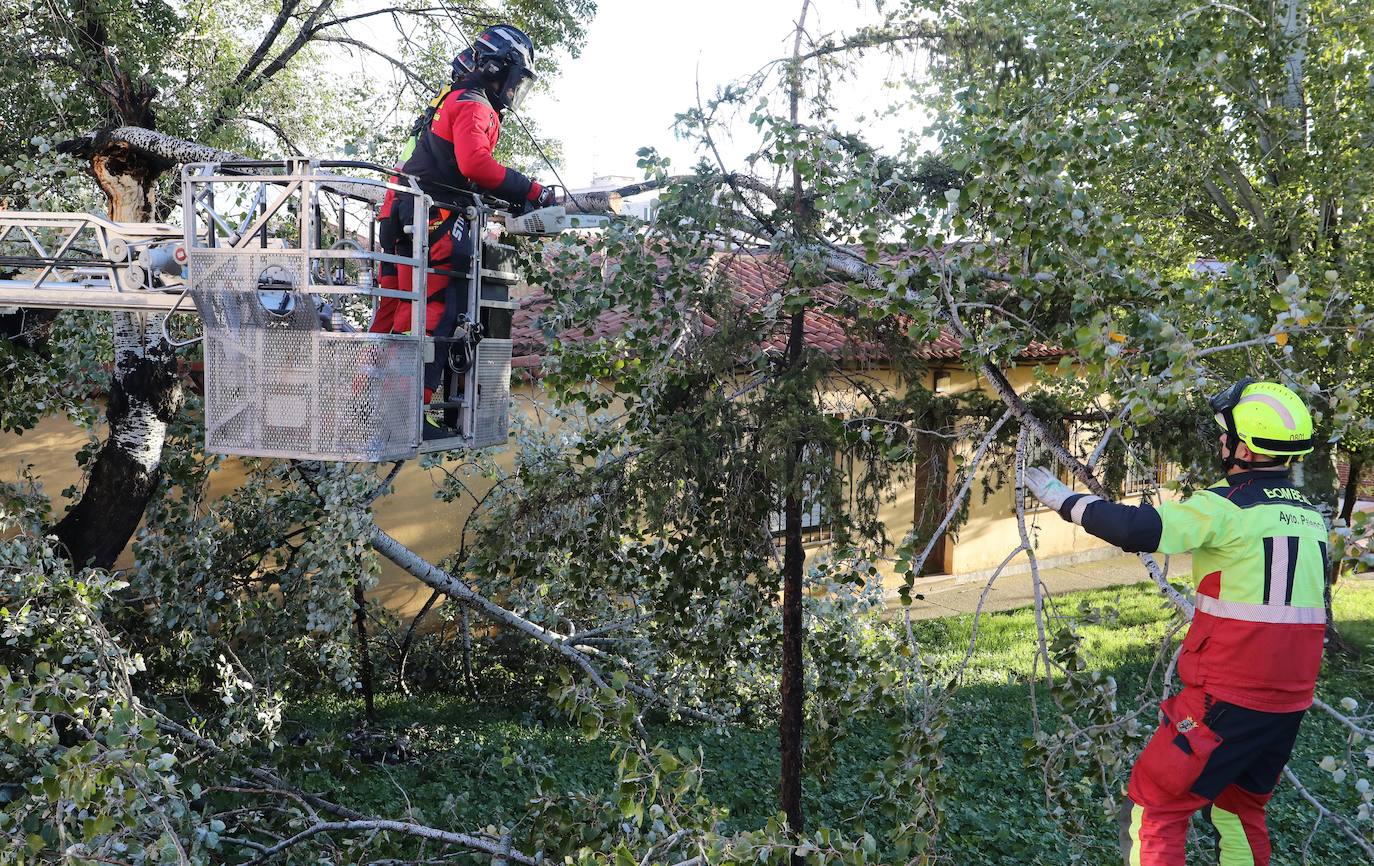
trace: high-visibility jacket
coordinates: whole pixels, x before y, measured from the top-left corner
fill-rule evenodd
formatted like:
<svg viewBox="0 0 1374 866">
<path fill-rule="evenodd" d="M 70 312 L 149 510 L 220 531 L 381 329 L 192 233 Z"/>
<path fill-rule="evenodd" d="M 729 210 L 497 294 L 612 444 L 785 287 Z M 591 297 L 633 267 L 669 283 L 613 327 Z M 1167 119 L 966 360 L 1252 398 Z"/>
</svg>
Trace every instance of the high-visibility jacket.
<svg viewBox="0 0 1374 866">
<path fill-rule="evenodd" d="M 1324 588 L 1329 559 L 1327 526 L 1321 514 L 1283 471 L 1257 470 L 1234 474 L 1185 500 L 1135 507 L 1081 494 L 1070 496 L 1060 508 L 1061 517 L 1081 524 L 1089 532 L 1133 552 L 1192 553 L 1197 592 L 1195 616 L 1184 640 L 1177 668 L 1181 680 L 1227 702 L 1257 710 L 1280 713 L 1306 709 L 1311 705 L 1322 656 L 1325 627 Z"/>
</svg>

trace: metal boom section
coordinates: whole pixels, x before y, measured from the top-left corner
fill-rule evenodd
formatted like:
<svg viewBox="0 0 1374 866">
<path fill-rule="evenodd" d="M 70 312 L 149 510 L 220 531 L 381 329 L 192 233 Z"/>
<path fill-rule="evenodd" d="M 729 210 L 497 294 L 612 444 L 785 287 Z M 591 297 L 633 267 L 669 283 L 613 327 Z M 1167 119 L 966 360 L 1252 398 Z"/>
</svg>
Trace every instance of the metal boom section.
<svg viewBox="0 0 1374 866">
<path fill-rule="evenodd" d="M 154 271 L 172 267 L 183 230 L 172 225 L 148 223 L 116 223 L 92 214 L 0 211 L 0 307 L 142 311 L 171 310 L 182 287 L 167 285 L 164 291 L 153 287 Z"/>
</svg>

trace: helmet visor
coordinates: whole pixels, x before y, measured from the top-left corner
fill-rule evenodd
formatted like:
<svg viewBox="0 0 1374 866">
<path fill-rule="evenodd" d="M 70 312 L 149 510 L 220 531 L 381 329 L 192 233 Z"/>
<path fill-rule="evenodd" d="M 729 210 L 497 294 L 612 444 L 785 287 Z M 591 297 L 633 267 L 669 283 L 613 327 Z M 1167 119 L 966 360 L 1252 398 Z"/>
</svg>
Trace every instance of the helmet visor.
<svg viewBox="0 0 1374 866">
<path fill-rule="evenodd" d="M 511 111 L 518 112 L 526 95 L 532 88 L 537 78 L 533 71 L 525 67 L 515 66 L 511 70 L 502 89 L 502 100 Z"/>
<path fill-rule="evenodd" d="M 1217 415 L 1226 416 L 1238 405 L 1245 389 L 1256 381 L 1252 378 L 1247 377 L 1240 380 L 1225 390 L 1211 397 L 1208 402 L 1209 408 Z"/>
</svg>

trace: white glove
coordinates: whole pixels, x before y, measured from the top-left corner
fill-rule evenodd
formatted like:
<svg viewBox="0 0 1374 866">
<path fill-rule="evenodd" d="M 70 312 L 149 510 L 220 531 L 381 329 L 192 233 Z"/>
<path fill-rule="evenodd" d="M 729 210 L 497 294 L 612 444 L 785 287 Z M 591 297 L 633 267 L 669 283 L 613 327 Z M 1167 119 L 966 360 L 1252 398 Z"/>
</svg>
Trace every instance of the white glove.
<svg viewBox="0 0 1374 866">
<path fill-rule="evenodd" d="M 1027 467 L 1024 474 L 1026 488 L 1045 505 L 1057 513 L 1067 498 L 1072 495 L 1072 490 L 1044 467 Z"/>
</svg>

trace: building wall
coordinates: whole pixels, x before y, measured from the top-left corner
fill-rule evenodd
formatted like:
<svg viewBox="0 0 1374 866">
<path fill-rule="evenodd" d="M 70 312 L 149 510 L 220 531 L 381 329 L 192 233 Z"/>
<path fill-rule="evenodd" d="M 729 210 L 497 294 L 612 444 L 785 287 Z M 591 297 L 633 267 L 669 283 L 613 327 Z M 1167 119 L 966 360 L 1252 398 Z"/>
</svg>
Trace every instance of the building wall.
<svg viewBox="0 0 1374 866">
<path fill-rule="evenodd" d="M 971 487 L 967 520 L 930 556 L 923 579 L 945 575 L 965 578 L 986 575 L 1021 543 L 1015 512 L 1014 487 L 1009 476 L 1005 485 L 996 485 L 997 470 L 987 459 Z M 1027 505 L 1027 524 L 1038 559 L 1050 565 L 1114 556 L 1118 550 L 1040 506 L 1032 499 Z M 946 483 L 930 486 L 931 479 L 919 478 L 892 491 L 893 499 L 880 512 L 890 540 L 901 542 L 925 508 L 924 519 L 936 521 L 945 514 L 939 496 L 953 497 L 955 476 L 953 451 L 943 459 Z M 943 394 L 959 394 L 988 387 L 971 371 L 952 368 L 931 370 L 931 385 Z M 1024 392 L 1035 383 L 1035 367 L 1019 365 L 1005 372 L 1016 391 Z M 904 580 L 890 562 L 879 564 L 886 589 L 895 590 Z M 874 382 L 892 390 L 897 387 L 891 372 L 879 370 L 864 374 Z M 834 410 L 842 413 L 849 407 L 842 392 L 830 395 Z M 1023 553 L 1008 565 L 1009 571 L 1026 570 L 1028 559 Z M 978 443 L 966 441 L 955 446 L 969 460 Z M 813 544 L 811 550 L 820 553 L 828 547 L 824 544 Z M 992 482 L 992 492 L 984 493 L 984 481 Z M 1136 496 L 1123 501 L 1138 502 Z M 1073 482 L 1075 488 L 1082 489 L 1081 483 Z"/>
<path fill-rule="evenodd" d="M 438 469 L 426 470 L 415 460 L 404 465 L 393 484 L 393 493 L 378 501 L 375 511 L 377 525 L 431 561 L 438 561 L 458 549 L 456 533 L 471 509 L 466 503 L 446 503 L 435 497 L 442 475 Z M 26 464 L 52 501 L 54 510 L 59 516 L 69 502 L 60 495 L 65 488 L 82 483 L 81 472 L 73 456 L 88 441 L 85 432 L 70 423 L 64 416 L 49 416 L 22 436 L 0 432 L 0 482 L 19 482 Z M 379 583 L 372 594 L 398 615 L 409 616 L 418 611 L 430 594 L 430 589 L 388 561 L 382 559 Z M 242 461 L 228 457 L 211 477 L 208 499 L 218 499 L 238 487 L 247 476 Z M 491 485 L 483 478 L 468 479 L 478 496 Z M 125 567 L 131 564 L 131 551 L 126 550 L 116 566 Z M 503 462 L 510 465 L 509 454 Z"/>
</svg>

